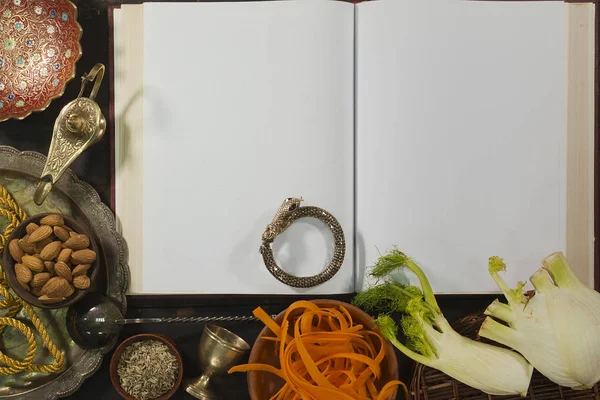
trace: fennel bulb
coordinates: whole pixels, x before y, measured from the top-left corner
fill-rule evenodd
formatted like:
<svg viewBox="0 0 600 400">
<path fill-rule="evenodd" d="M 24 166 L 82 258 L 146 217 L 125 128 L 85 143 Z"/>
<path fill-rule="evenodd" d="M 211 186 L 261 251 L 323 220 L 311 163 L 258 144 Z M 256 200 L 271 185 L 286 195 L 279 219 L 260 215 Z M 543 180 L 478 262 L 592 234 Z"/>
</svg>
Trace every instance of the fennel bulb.
<svg viewBox="0 0 600 400">
<path fill-rule="evenodd" d="M 498 273 L 507 267 L 499 257 L 490 258 L 489 271 L 508 301 L 508 305 L 495 300 L 486 310 L 485 314 L 505 322 L 508 326 L 501 324 L 488 316 L 482 325 L 479 335 L 502 344 L 518 351 L 541 373 L 556 384 L 575 389 L 588 389 L 600 380 L 600 294 L 584 285 L 575 275 L 562 252 L 557 252 L 550 255 L 541 262 L 543 266 L 529 278 L 536 290 L 532 298 L 526 299 L 521 290 L 523 283 L 518 290 L 511 290 Z"/>
<path fill-rule="evenodd" d="M 428 280 L 418 265 L 398 250 L 393 250 L 390 254 L 382 256 L 371 270 L 370 275 L 379 279 L 385 279 L 385 283 L 378 284 L 358 294 L 353 300 L 353 304 L 370 312 L 380 313 L 376 321 L 383 335 L 397 348 L 408 357 L 420 363 L 439 370 L 457 380 L 486 393 L 496 395 L 526 395 L 534 368 L 519 354 L 514 351 L 475 341 L 460 335 L 452 328 L 440 310 Z M 406 267 L 418 276 L 422 289 L 411 286 L 407 287 L 393 281 L 390 273 L 401 267 Z M 404 335 L 407 339 L 406 345 L 397 340 L 398 327 L 390 315 L 393 311 L 404 313 L 401 324 Z"/>
</svg>

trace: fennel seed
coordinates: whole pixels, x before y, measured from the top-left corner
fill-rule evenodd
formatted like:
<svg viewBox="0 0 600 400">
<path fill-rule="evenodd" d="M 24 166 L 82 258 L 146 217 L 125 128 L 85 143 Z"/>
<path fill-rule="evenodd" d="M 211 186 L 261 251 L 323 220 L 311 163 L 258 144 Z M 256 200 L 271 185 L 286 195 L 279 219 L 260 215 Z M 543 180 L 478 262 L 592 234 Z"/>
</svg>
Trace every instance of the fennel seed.
<svg viewBox="0 0 600 400">
<path fill-rule="evenodd" d="M 151 400 L 160 397 L 169 391 L 174 385 L 178 377 L 178 373 L 179 369 L 176 357 L 165 344 L 157 340 L 144 340 L 133 343 L 124 350 L 119 360 L 117 371 L 122 389 L 131 396 L 139 400 Z"/>
</svg>

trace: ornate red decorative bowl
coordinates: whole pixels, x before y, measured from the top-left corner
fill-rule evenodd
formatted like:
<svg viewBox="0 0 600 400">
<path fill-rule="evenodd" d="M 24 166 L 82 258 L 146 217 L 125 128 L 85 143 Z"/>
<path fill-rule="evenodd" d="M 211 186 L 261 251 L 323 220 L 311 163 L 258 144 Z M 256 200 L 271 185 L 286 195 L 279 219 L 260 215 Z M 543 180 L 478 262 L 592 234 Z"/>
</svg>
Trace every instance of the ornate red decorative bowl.
<svg viewBox="0 0 600 400">
<path fill-rule="evenodd" d="M 60 97 L 64 92 L 66 84 L 75 76 L 75 65 L 82 53 L 80 42 L 82 30 L 77 20 L 77 7 L 68 0 L 1 0 L 0 5 L 0 122 L 11 118 L 22 119 L 34 112 L 46 109 L 53 99 Z"/>
</svg>

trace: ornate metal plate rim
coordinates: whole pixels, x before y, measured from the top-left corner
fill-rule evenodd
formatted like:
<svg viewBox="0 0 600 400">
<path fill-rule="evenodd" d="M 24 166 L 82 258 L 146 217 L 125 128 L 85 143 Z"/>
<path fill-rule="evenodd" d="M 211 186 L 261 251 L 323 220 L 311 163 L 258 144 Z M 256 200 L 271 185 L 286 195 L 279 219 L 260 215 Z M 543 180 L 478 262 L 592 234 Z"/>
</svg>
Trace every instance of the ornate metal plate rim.
<svg viewBox="0 0 600 400">
<path fill-rule="evenodd" d="M 55 185 L 55 189 L 61 191 L 71 198 L 86 215 L 97 215 L 109 224 L 102 231 L 111 234 L 110 238 L 101 240 L 108 261 L 115 260 L 115 272 L 108 275 L 107 296 L 119 304 L 122 312 L 126 312 L 126 294 L 129 284 L 129 270 L 127 264 L 127 248 L 124 240 L 117 230 L 115 218 L 112 212 L 101 200 L 97 192 L 88 183 L 81 181 L 69 168 Z M 97 350 L 86 351 L 70 368 L 51 381 L 29 392 L 14 395 L 0 396 L 0 398 L 38 399 L 43 398 L 51 400 L 70 395 L 79 389 L 85 379 L 94 374 L 99 368 L 105 355 L 116 345 L 117 337 L 113 342 L 102 348 Z M 15 171 L 34 176 L 39 176 L 45 165 L 46 157 L 40 153 L 27 151 L 22 152 L 10 146 L 0 146 L 0 169 Z M 106 245 L 112 242 L 117 254 L 109 255 Z M 27 169 L 19 168 L 20 164 L 25 165 Z M 77 200 L 72 195 L 79 195 Z"/>
</svg>

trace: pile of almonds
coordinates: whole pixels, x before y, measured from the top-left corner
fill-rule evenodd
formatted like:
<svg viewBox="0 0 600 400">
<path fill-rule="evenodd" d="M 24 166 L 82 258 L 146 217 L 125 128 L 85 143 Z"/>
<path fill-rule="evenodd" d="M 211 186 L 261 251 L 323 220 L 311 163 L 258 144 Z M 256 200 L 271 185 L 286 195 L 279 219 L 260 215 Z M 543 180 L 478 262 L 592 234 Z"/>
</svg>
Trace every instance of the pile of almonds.
<svg viewBox="0 0 600 400">
<path fill-rule="evenodd" d="M 29 223 L 26 227 L 27 234 L 22 239 L 13 239 L 8 246 L 9 252 L 16 263 L 14 267 L 16 278 L 22 287 L 36 295 L 40 301 L 47 304 L 62 301 L 72 295 L 76 289 L 87 289 L 90 285 L 90 280 L 87 275 L 92 263 L 96 260 L 97 254 L 89 248 L 90 240 L 86 235 L 78 233 L 66 225 L 62 216 L 58 215 L 47 215 L 40 220 L 39 225 L 35 223 Z"/>
</svg>

